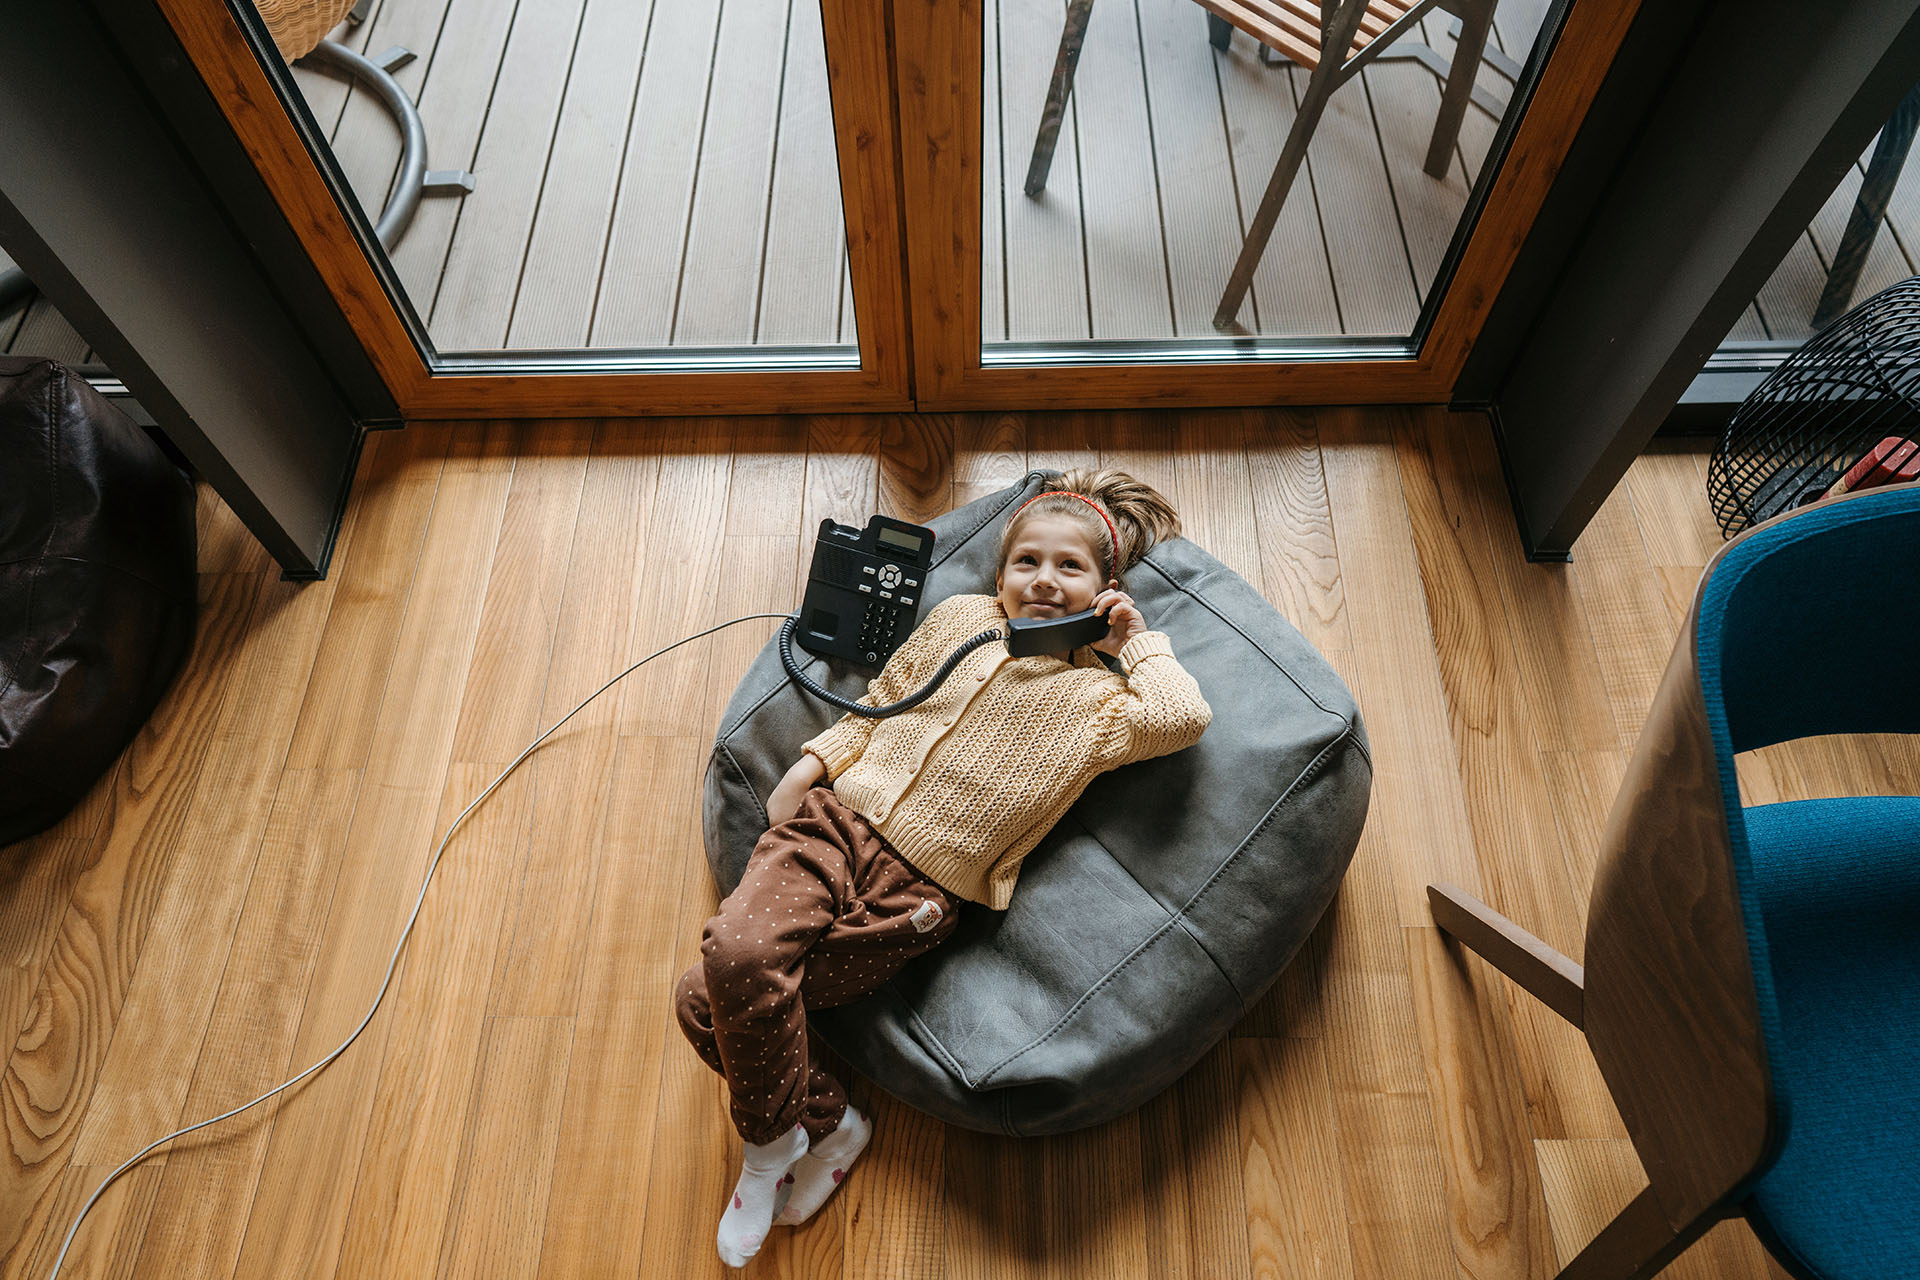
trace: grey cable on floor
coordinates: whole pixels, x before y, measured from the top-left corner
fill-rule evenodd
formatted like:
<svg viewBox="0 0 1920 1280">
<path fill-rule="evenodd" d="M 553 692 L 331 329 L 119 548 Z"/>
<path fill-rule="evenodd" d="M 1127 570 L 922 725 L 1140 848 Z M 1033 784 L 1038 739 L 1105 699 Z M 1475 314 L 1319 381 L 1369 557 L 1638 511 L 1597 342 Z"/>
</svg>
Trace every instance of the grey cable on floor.
<svg viewBox="0 0 1920 1280">
<path fill-rule="evenodd" d="M 79 1228 L 99 1197 L 115 1180 L 157 1148 L 174 1139 L 246 1111 L 307 1078 L 339 1057 L 369 1024 L 388 991 L 400 955 L 416 921 L 444 851 L 458 827 L 543 742 L 599 696 L 642 665 L 683 644 L 744 621 L 759 619 L 786 619 L 794 615 L 784 613 L 757 613 L 733 619 L 685 637 L 639 660 L 612 677 L 537 738 L 454 819 L 435 852 L 412 911 L 397 942 L 380 988 L 364 1019 L 338 1047 L 304 1071 L 240 1107 L 165 1135 L 148 1145 L 109 1174 L 84 1205 L 67 1234 L 48 1280 L 57 1278 Z"/>
</svg>

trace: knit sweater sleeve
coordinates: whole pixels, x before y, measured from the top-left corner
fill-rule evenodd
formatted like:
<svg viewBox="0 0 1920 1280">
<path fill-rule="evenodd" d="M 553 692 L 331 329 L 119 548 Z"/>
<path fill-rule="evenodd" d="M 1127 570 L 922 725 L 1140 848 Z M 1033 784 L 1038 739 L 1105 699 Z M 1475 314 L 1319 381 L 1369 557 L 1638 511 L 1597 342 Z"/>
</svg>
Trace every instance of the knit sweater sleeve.
<svg viewBox="0 0 1920 1280">
<path fill-rule="evenodd" d="M 1103 699 L 1096 720 L 1097 760 L 1103 770 L 1181 750 L 1197 742 L 1211 721 L 1211 711 L 1196 682 L 1174 656 L 1169 638 L 1163 633 L 1150 631 L 1136 635 L 1123 645 L 1117 657 L 1126 671 L 1126 681 Z"/>
<path fill-rule="evenodd" d="M 939 644 L 958 606 L 953 604 L 961 597 L 950 597 L 934 607 L 895 652 L 881 672 L 870 683 L 867 693 L 856 701 L 874 708 L 896 701 L 918 688 L 946 657 L 946 648 Z M 819 735 L 802 744 L 802 751 L 816 756 L 825 765 L 827 780 L 835 779 L 860 759 L 870 741 L 876 721 L 849 711 L 840 720 Z"/>
</svg>

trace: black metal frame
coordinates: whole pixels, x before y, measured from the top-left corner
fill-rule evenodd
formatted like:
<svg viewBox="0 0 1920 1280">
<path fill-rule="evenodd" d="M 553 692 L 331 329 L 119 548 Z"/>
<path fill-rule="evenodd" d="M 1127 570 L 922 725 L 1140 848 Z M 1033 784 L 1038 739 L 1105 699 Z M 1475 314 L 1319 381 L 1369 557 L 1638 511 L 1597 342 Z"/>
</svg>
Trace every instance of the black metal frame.
<svg viewBox="0 0 1920 1280">
<path fill-rule="evenodd" d="M 1920 15 L 1904 0 L 1834 0 L 1814 7 L 1791 0 L 1670 0 L 1641 8 L 1454 389 L 1456 406 L 1489 408 L 1495 418 L 1523 544 L 1534 559 L 1565 559 L 1587 521 L 1678 402 L 1718 343 L 1920 73 Z"/>
<path fill-rule="evenodd" d="M 135 395 L 170 442 L 205 476 L 291 577 L 317 577 L 325 571 L 366 425 L 397 412 L 360 345 L 160 13 L 140 0 L 95 0 L 95 4 L 17 5 L 0 29 L 0 235 L 11 256 Z"/>
</svg>

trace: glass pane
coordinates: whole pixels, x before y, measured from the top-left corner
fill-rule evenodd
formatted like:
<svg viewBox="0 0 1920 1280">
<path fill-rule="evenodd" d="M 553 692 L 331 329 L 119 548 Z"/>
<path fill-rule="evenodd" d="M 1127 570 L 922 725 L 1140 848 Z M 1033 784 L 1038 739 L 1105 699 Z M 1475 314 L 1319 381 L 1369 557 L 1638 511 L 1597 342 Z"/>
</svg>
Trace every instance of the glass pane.
<svg viewBox="0 0 1920 1280">
<path fill-rule="evenodd" d="M 1915 253 L 1920 252 L 1920 172 L 1903 163 L 1912 138 L 1910 133 L 1889 138 L 1885 173 L 1898 176 L 1884 196 L 1884 217 L 1848 228 L 1881 137 L 1876 138 L 1844 175 L 1808 228 L 1799 236 L 1728 337 L 1734 341 L 1797 345 L 1819 328 L 1881 290 L 1916 273 Z M 1821 302 L 1831 284 L 1830 314 L 1821 314 Z M 1853 275 L 1852 289 L 1846 287 L 1846 276 Z"/>
<path fill-rule="evenodd" d="M 1548 17 L 1549 0 L 1501 0 L 1489 10 L 1473 0 L 1455 3 L 1470 19 L 1405 0 L 1370 0 L 1353 44 L 1370 60 L 1340 81 L 1317 114 L 1312 110 L 1320 29 L 1312 5 L 1254 0 L 1099 0 L 1088 9 L 1084 40 L 1042 191 L 1024 194 L 1064 30 L 1075 10 L 1058 0 L 986 0 L 982 354 L 989 363 L 1049 353 L 1060 360 L 1126 357 L 1129 343 L 1140 360 L 1176 358 L 1182 347 L 1221 349 L 1224 336 L 1274 357 L 1404 350 L 1453 240 L 1518 78 Z M 1220 328 L 1214 319 L 1266 190 L 1278 173 L 1279 208 L 1263 250 L 1250 250 L 1251 284 Z M 1443 93 L 1457 43 L 1477 26 L 1488 33 L 1457 128 L 1441 124 Z M 1277 166 L 1298 117 L 1304 159 L 1290 177 Z M 1432 145 L 1437 177 L 1424 172 Z"/>
<path fill-rule="evenodd" d="M 39 294 L 31 282 L 0 249 L 0 355 L 49 358 L 75 369 L 92 370 L 96 359 L 86 343 L 47 298 Z"/>
<path fill-rule="evenodd" d="M 365 20 L 339 22 L 328 46 L 309 53 L 320 28 L 338 19 L 350 0 L 324 0 L 305 21 L 288 0 L 262 0 L 261 8 L 284 51 L 295 55 L 294 79 L 371 221 L 402 192 L 402 109 L 383 100 L 376 77 L 349 69 L 356 54 L 384 67 L 418 113 L 426 145 L 425 169 L 471 181 L 429 185 L 409 222 L 388 240 L 394 270 L 438 351 L 731 352 L 801 347 L 799 364 L 827 353 L 858 364 L 819 0 L 363 0 Z"/>
</svg>

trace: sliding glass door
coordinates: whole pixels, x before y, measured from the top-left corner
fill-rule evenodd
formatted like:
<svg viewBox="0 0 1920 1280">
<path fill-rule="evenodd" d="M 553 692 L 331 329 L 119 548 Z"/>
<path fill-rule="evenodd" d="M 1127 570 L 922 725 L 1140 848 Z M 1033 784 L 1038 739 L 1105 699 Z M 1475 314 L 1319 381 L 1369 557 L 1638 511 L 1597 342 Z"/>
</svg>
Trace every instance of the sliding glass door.
<svg viewBox="0 0 1920 1280">
<path fill-rule="evenodd" d="M 1636 6 L 1626 0 L 1342 0 L 1322 11 L 1307 0 L 962 0 L 909 5 L 840 0 L 364 0 L 159 0 L 409 417 L 1443 399 Z"/>
</svg>

